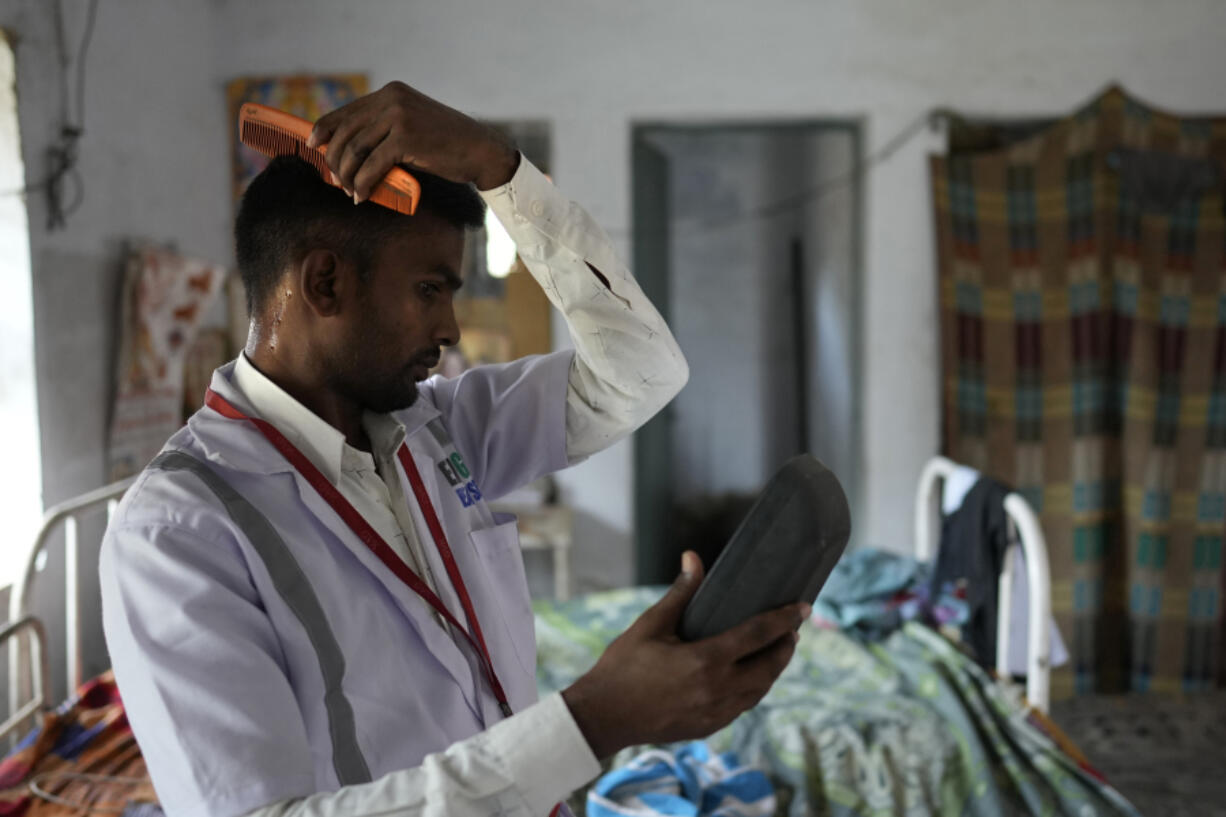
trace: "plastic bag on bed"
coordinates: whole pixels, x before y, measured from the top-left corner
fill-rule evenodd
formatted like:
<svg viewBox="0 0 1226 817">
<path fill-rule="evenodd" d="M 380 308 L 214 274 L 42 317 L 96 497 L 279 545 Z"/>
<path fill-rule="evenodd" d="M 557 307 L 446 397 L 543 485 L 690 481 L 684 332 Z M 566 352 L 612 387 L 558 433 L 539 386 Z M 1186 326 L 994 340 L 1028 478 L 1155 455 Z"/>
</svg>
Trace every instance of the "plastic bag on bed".
<svg viewBox="0 0 1226 817">
<path fill-rule="evenodd" d="M 586 813 L 588 817 L 765 817 L 774 814 L 776 803 L 772 785 L 760 769 L 742 766 L 734 753 L 713 754 L 704 742 L 694 740 L 673 752 L 654 750 L 643 753 L 625 765 L 603 776 L 588 794 Z"/>
</svg>

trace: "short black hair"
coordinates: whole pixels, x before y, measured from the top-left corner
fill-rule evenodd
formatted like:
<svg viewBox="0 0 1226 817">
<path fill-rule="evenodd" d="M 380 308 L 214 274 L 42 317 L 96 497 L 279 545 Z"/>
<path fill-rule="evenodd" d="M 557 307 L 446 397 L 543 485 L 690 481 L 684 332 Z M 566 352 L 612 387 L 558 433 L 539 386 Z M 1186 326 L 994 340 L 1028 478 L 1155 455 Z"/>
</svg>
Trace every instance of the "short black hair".
<svg viewBox="0 0 1226 817">
<path fill-rule="evenodd" d="M 344 192 L 323 180 L 314 166 L 295 156 L 279 156 L 251 181 L 242 197 L 235 222 L 235 240 L 238 269 L 246 291 L 248 314 L 253 316 L 266 303 L 287 265 L 298 261 L 316 240 L 325 239 L 363 271 L 371 264 L 373 250 L 379 240 L 402 225 L 407 216 L 369 201 L 356 206 Z M 484 223 L 485 205 L 472 185 L 456 183 L 416 169 L 411 171 L 422 187 L 418 213 L 430 212 L 459 229 L 478 227 Z"/>
</svg>

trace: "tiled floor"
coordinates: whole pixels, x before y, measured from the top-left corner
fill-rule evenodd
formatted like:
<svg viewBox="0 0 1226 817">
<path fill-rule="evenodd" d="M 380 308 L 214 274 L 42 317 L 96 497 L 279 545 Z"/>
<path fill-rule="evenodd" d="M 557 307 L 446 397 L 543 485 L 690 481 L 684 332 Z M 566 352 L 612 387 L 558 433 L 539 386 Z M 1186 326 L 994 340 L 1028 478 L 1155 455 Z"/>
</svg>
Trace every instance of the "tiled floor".
<svg viewBox="0 0 1226 817">
<path fill-rule="evenodd" d="M 1053 704 L 1052 719 L 1079 745 L 1094 766 L 1147 817 L 1226 817 L 1226 691 L 1176 698 L 1135 695 L 1085 697 Z"/>
</svg>

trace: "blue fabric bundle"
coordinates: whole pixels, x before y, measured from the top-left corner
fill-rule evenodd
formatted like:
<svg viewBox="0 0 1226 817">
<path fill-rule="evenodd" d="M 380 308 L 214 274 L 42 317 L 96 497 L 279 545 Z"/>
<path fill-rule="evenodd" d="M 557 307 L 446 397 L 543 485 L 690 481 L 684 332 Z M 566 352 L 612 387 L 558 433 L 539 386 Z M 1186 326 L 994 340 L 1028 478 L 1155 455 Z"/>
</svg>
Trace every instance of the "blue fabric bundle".
<svg viewBox="0 0 1226 817">
<path fill-rule="evenodd" d="M 863 547 L 846 553 L 835 567 L 813 606 L 813 620 L 820 626 L 856 632 L 874 639 L 884 638 L 910 620 L 919 620 L 936 626 L 959 625 L 966 621 L 968 610 L 965 599 L 956 592 L 954 582 L 943 583 L 935 599 L 930 593 L 931 569 L 910 557 L 871 548 Z"/>
<path fill-rule="evenodd" d="M 587 813 L 590 817 L 674 817 L 767 817 L 774 814 L 776 802 L 772 786 L 762 770 L 742 766 L 734 753 L 713 755 L 705 743 L 696 741 L 683 746 L 674 753 L 658 750 L 645 752 L 626 765 L 603 776 L 588 794 Z"/>
</svg>

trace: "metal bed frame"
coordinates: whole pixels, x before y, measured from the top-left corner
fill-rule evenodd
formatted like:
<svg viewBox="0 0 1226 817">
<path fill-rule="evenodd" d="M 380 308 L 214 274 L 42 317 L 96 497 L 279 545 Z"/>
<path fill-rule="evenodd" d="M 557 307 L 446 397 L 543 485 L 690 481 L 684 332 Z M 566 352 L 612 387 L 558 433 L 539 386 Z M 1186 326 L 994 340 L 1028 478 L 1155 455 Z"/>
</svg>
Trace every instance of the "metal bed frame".
<svg viewBox="0 0 1226 817">
<path fill-rule="evenodd" d="M 108 522 L 124 492 L 136 481 L 134 477 L 112 483 L 49 508 L 27 557 L 21 580 L 13 587 L 9 609 L 9 623 L 0 628 L 0 642 L 8 641 L 9 718 L 0 725 L 0 740 L 15 733 L 32 715 L 53 708 L 46 627 L 29 611 L 30 592 L 44 563 L 46 550 L 54 533 L 63 528 L 65 555 L 65 665 L 70 695 L 82 682 L 78 517 L 105 507 Z M 1029 607 L 1026 696 L 1031 704 L 1046 714 L 1050 701 L 1050 638 L 1051 592 L 1050 571 L 1045 540 L 1035 512 L 1021 496 L 1011 492 L 1003 502 L 1010 523 L 1011 537 L 1017 539 L 1024 552 L 1029 583 Z M 925 465 L 918 482 L 915 503 L 915 547 L 918 560 L 934 560 L 937 547 L 936 529 L 942 485 L 958 466 L 945 457 L 935 457 Z M 1010 544 L 999 584 L 999 610 L 1008 611 L 1012 595 L 1013 551 L 1019 544 Z M 1001 614 L 998 618 L 997 673 L 1008 678 L 1007 660 L 1009 644 L 1008 617 Z M 30 633 L 29 661 L 22 652 L 19 635 Z M 23 678 L 29 674 L 32 698 L 23 704 Z"/>
<path fill-rule="evenodd" d="M 82 684 L 81 640 L 79 584 L 79 554 L 78 519 L 82 515 L 105 507 L 108 523 L 123 494 L 134 481 L 133 477 L 112 483 L 49 508 L 27 556 L 21 580 L 12 587 L 9 608 L 9 623 L 0 630 L 0 642 L 8 639 L 8 718 L 0 727 L 0 739 L 13 735 L 33 715 L 52 708 L 58 703 L 52 699 L 46 628 L 29 610 L 32 587 L 45 562 L 45 554 L 53 534 L 62 529 L 64 534 L 64 553 L 65 656 L 69 695 Z M 30 633 L 30 660 L 25 662 L 18 635 L 27 629 Z M 23 679 L 28 673 L 34 697 L 22 705 Z"/>
<path fill-rule="evenodd" d="M 1051 580 L 1047 546 L 1037 515 L 1021 495 L 1010 492 L 1002 502 L 1008 519 L 1010 541 L 999 580 L 996 670 L 1001 678 L 1009 678 L 1007 658 L 1009 650 L 1008 611 L 1011 605 L 1014 567 L 1014 551 L 1020 545 L 1024 553 L 1029 593 L 1026 697 L 1030 704 L 1046 715 L 1050 705 L 1050 657 Z M 938 456 L 928 461 L 919 478 L 915 500 L 915 538 L 916 558 L 923 562 L 934 561 L 939 541 L 936 524 L 940 517 L 940 499 L 944 482 L 960 466 L 947 458 Z"/>
</svg>

